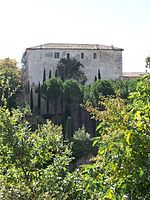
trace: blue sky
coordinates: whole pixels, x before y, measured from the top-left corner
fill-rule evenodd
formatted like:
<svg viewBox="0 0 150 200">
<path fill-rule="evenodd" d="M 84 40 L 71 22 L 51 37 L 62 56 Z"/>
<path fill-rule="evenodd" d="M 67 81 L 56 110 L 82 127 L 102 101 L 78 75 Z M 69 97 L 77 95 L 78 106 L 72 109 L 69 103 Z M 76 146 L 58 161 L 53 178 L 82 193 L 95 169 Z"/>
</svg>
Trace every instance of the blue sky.
<svg viewBox="0 0 150 200">
<path fill-rule="evenodd" d="M 95 43 L 107 45 L 113 45 L 124 49 L 123 56 L 123 71 L 145 71 L 145 57 L 150 55 L 150 0 L 0 0 L 0 24 L 1 28 L 0 35 L 0 58 L 10 57 L 11 58 L 16 58 L 20 62 L 21 57 L 26 47 L 28 47 L 51 42 L 88 43 Z"/>
</svg>

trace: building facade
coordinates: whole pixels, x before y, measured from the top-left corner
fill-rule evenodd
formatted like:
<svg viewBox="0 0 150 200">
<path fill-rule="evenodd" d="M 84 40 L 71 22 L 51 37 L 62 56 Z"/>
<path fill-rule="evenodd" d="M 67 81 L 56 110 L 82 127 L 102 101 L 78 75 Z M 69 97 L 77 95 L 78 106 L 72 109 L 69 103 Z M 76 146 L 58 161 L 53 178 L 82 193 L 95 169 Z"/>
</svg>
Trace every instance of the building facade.
<svg viewBox="0 0 150 200">
<path fill-rule="evenodd" d="M 52 78 L 55 74 L 56 69 L 58 63 L 61 58 L 74 58 L 84 65 L 83 71 L 87 79 L 86 84 L 92 83 L 98 75 L 99 70 L 101 74 L 101 79 L 109 80 L 110 79 L 114 80 L 119 79 L 122 75 L 122 53 L 123 49 L 112 46 L 108 46 L 96 44 L 69 44 L 49 43 L 47 44 L 41 45 L 29 48 L 26 49 L 22 58 L 22 62 L 25 70 L 24 77 L 27 81 L 28 80 L 31 86 L 38 85 L 39 82 L 43 84 L 43 76 L 44 70 L 46 75 L 46 79 L 48 79 L 50 69 L 51 71 Z"/>
</svg>

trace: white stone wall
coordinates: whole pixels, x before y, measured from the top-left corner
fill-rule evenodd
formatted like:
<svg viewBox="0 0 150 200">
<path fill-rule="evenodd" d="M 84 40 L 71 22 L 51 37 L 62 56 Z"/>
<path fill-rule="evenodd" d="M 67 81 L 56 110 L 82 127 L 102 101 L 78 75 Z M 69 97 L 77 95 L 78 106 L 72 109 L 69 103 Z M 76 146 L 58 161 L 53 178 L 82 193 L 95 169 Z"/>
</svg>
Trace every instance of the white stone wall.
<svg viewBox="0 0 150 200">
<path fill-rule="evenodd" d="M 100 70 L 101 74 L 101 78 L 106 80 L 111 79 L 119 79 L 122 74 L 122 51 L 120 50 L 109 49 L 107 50 L 76 50 L 70 49 L 72 50 L 66 49 L 68 50 L 58 49 L 29 49 L 27 50 L 26 59 L 26 63 L 25 65 L 27 74 L 29 79 L 30 85 L 38 85 L 39 80 L 42 84 L 43 80 L 43 76 L 44 68 L 46 71 L 46 75 L 48 79 L 49 70 L 51 69 L 52 75 L 53 76 L 54 76 L 57 64 L 61 58 L 67 58 L 67 53 L 71 54 L 70 55 L 70 58 L 75 58 L 81 62 L 85 67 L 83 70 L 88 80 L 87 83 L 88 84 L 94 81 L 96 76 L 98 75 L 98 70 Z M 54 54 L 55 52 L 59 52 L 59 58 L 54 58 Z M 84 53 L 84 59 L 81 59 L 81 53 Z M 93 58 L 94 53 L 96 53 L 96 59 Z"/>
</svg>

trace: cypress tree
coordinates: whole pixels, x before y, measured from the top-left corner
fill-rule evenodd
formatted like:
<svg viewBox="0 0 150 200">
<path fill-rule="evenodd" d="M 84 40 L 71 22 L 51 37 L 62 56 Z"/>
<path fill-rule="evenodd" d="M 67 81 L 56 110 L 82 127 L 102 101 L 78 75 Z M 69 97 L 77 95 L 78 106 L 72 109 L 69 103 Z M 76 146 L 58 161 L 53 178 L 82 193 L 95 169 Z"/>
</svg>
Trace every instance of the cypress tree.
<svg viewBox="0 0 150 200">
<path fill-rule="evenodd" d="M 44 68 L 43 77 L 43 84 L 46 80 L 46 72 Z"/>
<path fill-rule="evenodd" d="M 49 80 L 51 77 L 51 68 L 49 71 Z"/>
<path fill-rule="evenodd" d="M 95 76 L 95 81 L 97 81 L 97 76 Z"/>
<path fill-rule="evenodd" d="M 39 81 L 38 90 L 38 112 L 40 115 L 41 109 L 41 88 L 40 83 Z"/>
<path fill-rule="evenodd" d="M 48 115 L 49 113 L 49 100 L 47 96 L 46 103 L 46 111 Z"/>
<path fill-rule="evenodd" d="M 27 87 L 27 92 L 29 95 L 30 91 L 30 84 L 28 80 Z"/>
<path fill-rule="evenodd" d="M 62 73 L 61 78 L 61 79 L 64 83 L 64 75 Z"/>
<path fill-rule="evenodd" d="M 98 78 L 100 81 L 101 78 L 101 74 L 99 69 L 98 71 Z"/>
<path fill-rule="evenodd" d="M 55 73 L 55 74 L 56 79 L 58 75 L 57 70 L 56 68 Z"/>
<path fill-rule="evenodd" d="M 68 116 L 66 123 L 65 137 L 65 139 L 70 139 L 72 136 L 72 125 L 71 116 Z"/>
<path fill-rule="evenodd" d="M 34 107 L 33 100 L 33 89 L 31 87 L 30 96 L 30 107 L 32 113 L 33 111 L 33 105 Z"/>
</svg>

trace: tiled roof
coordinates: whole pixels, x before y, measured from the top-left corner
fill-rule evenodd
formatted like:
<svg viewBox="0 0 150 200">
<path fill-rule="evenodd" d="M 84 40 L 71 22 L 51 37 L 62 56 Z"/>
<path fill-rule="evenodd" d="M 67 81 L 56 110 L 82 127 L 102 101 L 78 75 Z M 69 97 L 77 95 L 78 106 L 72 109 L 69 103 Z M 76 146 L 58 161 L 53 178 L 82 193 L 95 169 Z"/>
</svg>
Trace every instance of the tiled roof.
<svg viewBox="0 0 150 200">
<path fill-rule="evenodd" d="M 123 72 L 123 76 L 126 77 L 138 77 L 142 75 L 146 74 L 146 72 Z"/>
<path fill-rule="evenodd" d="M 114 47 L 113 45 L 109 46 L 97 44 L 80 44 L 64 43 L 46 43 L 48 44 L 44 44 L 28 48 L 26 49 L 34 49 L 32 50 L 37 49 L 77 49 L 92 50 L 92 49 L 95 50 L 113 50 L 111 49 L 115 50 L 122 51 L 124 50 L 121 48 Z"/>
</svg>

